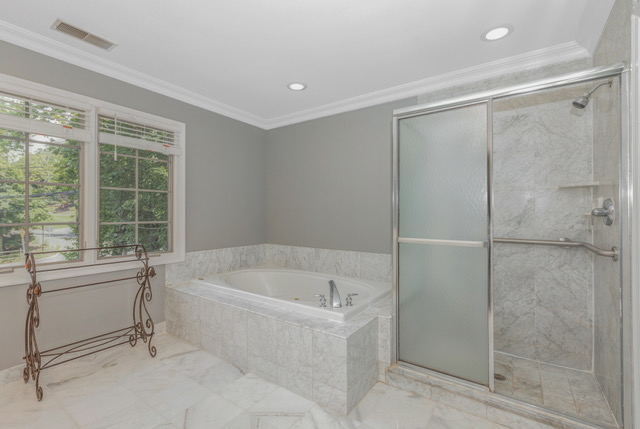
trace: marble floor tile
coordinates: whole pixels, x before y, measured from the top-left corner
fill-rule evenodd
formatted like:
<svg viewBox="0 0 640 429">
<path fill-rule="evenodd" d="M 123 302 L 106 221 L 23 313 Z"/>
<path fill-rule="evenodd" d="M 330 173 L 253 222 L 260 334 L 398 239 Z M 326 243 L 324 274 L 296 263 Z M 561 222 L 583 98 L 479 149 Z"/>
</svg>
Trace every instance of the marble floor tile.
<svg viewBox="0 0 640 429">
<path fill-rule="evenodd" d="M 257 403 L 249 409 L 250 412 L 257 413 L 276 412 L 282 414 L 303 416 L 314 404 L 313 402 L 294 393 L 282 387 L 277 387 L 276 389 L 267 395 L 264 399 Z"/>
<path fill-rule="evenodd" d="M 65 406 L 69 406 L 89 395 L 104 392 L 114 388 L 119 385 L 118 381 L 109 373 L 105 371 L 99 371 L 85 376 L 81 375 L 77 377 L 54 382 L 50 382 L 45 385 L 53 392 L 58 400 Z"/>
<path fill-rule="evenodd" d="M 124 413 L 128 413 L 137 408 L 140 411 L 145 411 L 151 408 L 141 403 L 138 396 L 123 386 L 119 385 L 108 390 L 89 395 L 64 408 L 66 409 L 74 420 L 82 427 L 89 427 L 98 422 L 109 419 L 113 416 Z"/>
<path fill-rule="evenodd" d="M 152 429 L 162 425 L 170 424 L 171 423 L 154 410 L 148 408 L 140 409 L 137 407 L 130 409 L 126 412 L 112 415 L 104 419 L 80 427 L 84 429 Z"/>
<path fill-rule="evenodd" d="M 409 392 L 404 391 L 388 385 L 383 385 L 379 387 L 385 390 L 384 394 L 379 395 L 378 399 L 368 412 L 355 411 L 362 417 L 362 422 L 373 428 L 387 429 L 392 428 L 426 428 L 427 423 L 431 417 L 437 403 Z M 353 410 L 350 415 L 354 414 Z"/>
<path fill-rule="evenodd" d="M 204 369 L 191 373 L 190 378 L 214 393 L 220 392 L 227 388 L 228 385 L 243 377 L 244 375 L 238 368 L 226 362 L 221 360 L 220 363 Z"/>
<path fill-rule="evenodd" d="M 529 403 L 542 406 L 551 410 L 583 420 L 595 423 L 615 425 L 613 415 L 594 375 L 590 372 L 552 365 L 500 353 L 495 353 L 496 372 L 507 373 L 511 367 L 513 374 L 513 384 L 511 390 L 507 380 L 503 382 L 495 381 L 495 391 L 500 394 Z"/>
<path fill-rule="evenodd" d="M 444 405 L 438 405 L 433 412 L 433 413 L 426 426 L 427 429 L 494 429 L 494 424 L 488 420 L 484 419 Z"/>
<path fill-rule="evenodd" d="M 223 360 L 209 353 L 199 350 L 193 350 L 180 353 L 170 357 L 159 359 L 163 364 L 187 376 L 192 376 L 215 365 L 223 363 Z"/>
<path fill-rule="evenodd" d="M 128 379 L 122 384 L 136 394 L 144 403 L 159 410 L 162 415 L 169 418 L 186 408 L 203 399 L 208 396 L 211 392 L 188 377 L 181 373 L 167 367 L 160 368 L 152 368 L 135 375 Z"/>
<path fill-rule="evenodd" d="M 291 426 L 292 422 L 288 420 L 289 416 L 285 416 L 284 419 L 279 422 L 281 426 L 275 426 L 271 424 L 275 421 L 267 419 L 274 416 L 265 416 L 247 412 L 245 412 L 223 426 L 223 429 L 276 429 L 279 427 L 283 427 L 287 428 Z M 299 416 L 294 418 L 299 420 Z"/>
<path fill-rule="evenodd" d="M 243 413 L 243 409 L 233 404 L 219 395 L 214 393 L 209 396 L 205 400 L 200 401 L 174 416 L 171 420 L 175 425 L 181 428 L 188 429 L 205 428 L 216 429 L 221 428 L 241 414 Z"/>
<path fill-rule="evenodd" d="M 33 383 L 27 384 L 20 380 L 0 387 L 0 428 L 40 428 L 44 427 L 59 428 L 80 428 L 58 400 L 52 395 L 50 390 L 45 385 L 43 389 L 45 396 L 41 402 L 36 401 Z"/>
<path fill-rule="evenodd" d="M 278 386 L 252 374 L 247 374 L 227 386 L 221 394 L 226 399 L 238 406 L 244 409 L 248 409 L 261 401 L 271 393 L 276 390 Z"/>
<path fill-rule="evenodd" d="M 423 428 L 519 429 L 548 427 L 499 410 L 490 409 L 481 413 L 469 407 L 464 397 L 457 398 L 431 394 L 430 399 L 381 383 L 376 384 L 348 416 L 339 416 L 307 399 L 251 373 L 245 374 L 232 365 L 169 334 L 159 334 L 153 339 L 159 354 L 153 359 L 144 347 L 119 347 L 76 362 L 69 362 L 42 374 L 44 397 L 40 403 L 36 400 L 33 383 L 13 382 L 0 386 L 0 428 L 86 429 L 91 428 L 182 429 L 368 429 Z M 571 387 L 579 416 L 597 424 L 613 416 L 593 392 L 594 380 L 586 373 L 541 366 L 543 397 L 559 406 L 550 393 L 555 386 Z M 514 380 L 531 372 L 531 361 L 518 370 L 518 358 L 503 355 L 497 362 L 511 367 Z"/>
<path fill-rule="evenodd" d="M 291 429 L 361 429 L 370 428 L 370 426 L 348 417 L 338 417 L 324 410 L 315 404 L 303 417 L 291 426 Z"/>
<path fill-rule="evenodd" d="M 169 422 L 165 423 L 162 423 L 152 428 L 154 429 L 179 429 L 178 426 L 175 425 Z"/>
</svg>

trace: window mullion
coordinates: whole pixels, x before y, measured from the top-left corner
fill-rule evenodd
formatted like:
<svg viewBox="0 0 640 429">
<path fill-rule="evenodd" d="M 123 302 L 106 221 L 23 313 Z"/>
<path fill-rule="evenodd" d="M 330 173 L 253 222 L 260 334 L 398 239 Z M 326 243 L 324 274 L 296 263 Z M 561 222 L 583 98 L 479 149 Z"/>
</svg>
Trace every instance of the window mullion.
<svg viewBox="0 0 640 429">
<path fill-rule="evenodd" d="M 138 194 L 139 186 L 139 159 L 138 155 L 140 150 L 136 150 L 135 169 L 135 243 L 132 244 L 138 244 L 139 242 L 138 232 L 139 230 L 138 224 L 139 218 L 138 219 L 139 205 L 139 192 Z"/>
<path fill-rule="evenodd" d="M 97 247 L 98 241 L 98 212 L 97 208 L 99 196 L 99 155 L 97 133 L 95 126 L 97 115 L 95 107 L 91 107 L 89 115 L 88 128 L 90 132 L 91 140 L 83 146 L 82 157 L 82 169 L 80 173 L 80 180 L 83 198 L 81 210 L 82 234 L 79 247 Z M 85 260 L 88 264 L 93 264 L 97 262 L 97 254 L 93 252 L 83 252 Z"/>
<path fill-rule="evenodd" d="M 25 232 L 25 238 L 20 237 L 23 241 L 24 252 L 29 252 L 30 250 L 29 246 L 30 228 L 29 204 L 30 186 L 30 171 L 29 160 L 30 148 L 29 143 L 30 137 L 29 133 L 24 133 L 25 168 L 25 220 L 24 224 Z M 28 109 L 28 102 L 25 105 L 25 115 L 28 119 L 29 116 Z"/>
</svg>

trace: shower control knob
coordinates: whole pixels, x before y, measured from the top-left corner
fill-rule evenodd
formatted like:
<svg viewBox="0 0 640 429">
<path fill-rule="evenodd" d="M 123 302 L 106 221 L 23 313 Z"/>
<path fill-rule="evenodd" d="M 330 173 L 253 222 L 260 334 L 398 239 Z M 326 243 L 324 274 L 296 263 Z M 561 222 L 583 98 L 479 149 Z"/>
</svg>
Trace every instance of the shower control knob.
<svg viewBox="0 0 640 429">
<path fill-rule="evenodd" d="M 591 215 L 595 217 L 604 217 L 604 224 L 609 226 L 613 224 L 614 221 L 615 211 L 613 200 L 610 197 L 604 200 L 602 208 L 595 208 L 591 211 Z"/>
<path fill-rule="evenodd" d="M 353 294 L 347 294 L 346 302 L 346 306 L 352 306 L 352 296 L 356 296 L 359 294 L 355 293 Z"/>
<path fill-rule="evenodd" d="M 320 299 L 319 307 L 326 307 L 326 302 L 327 302 L 326 298 L 324 294 L 314 294 L 314 297 L 319 297 Z"/>
</svg>

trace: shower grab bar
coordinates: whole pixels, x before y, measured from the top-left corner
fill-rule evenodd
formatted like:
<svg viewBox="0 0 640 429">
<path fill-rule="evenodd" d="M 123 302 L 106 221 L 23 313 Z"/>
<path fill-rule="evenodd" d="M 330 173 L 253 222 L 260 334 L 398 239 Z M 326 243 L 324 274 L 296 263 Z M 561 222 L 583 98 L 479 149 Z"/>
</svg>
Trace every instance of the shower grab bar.
<svg viewBox="0 0 640 429">
<path fill-rule="evenodd" d="M 493 243 L 529 244 L 534 245 L 547 245 L 567 248 L 570 247 L 582 247 L 600 256 L 610 257 L 615 261 L 617 261 L 619 256 L 619 251 L 617 247 L 612 247 L 611 250 L 602 249 L 589 243 L 577 241 L 573 241 L 567 238 L 556 241 L 552 240 L 536 240 L 528 239 L 506 238 L 493 238 Z"/>
</svg>

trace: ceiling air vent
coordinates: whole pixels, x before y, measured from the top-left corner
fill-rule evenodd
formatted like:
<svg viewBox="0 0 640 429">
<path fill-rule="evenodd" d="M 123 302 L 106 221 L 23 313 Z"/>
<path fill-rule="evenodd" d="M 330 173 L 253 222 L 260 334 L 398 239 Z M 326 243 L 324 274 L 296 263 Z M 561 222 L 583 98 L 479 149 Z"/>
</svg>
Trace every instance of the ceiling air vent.
<svg viewBox="0 0 640 429">
<path fill-rule="evenodd" d="M 111 50 L 116 44 L 94 34 L 90 33 L 57 19 L 54 23 L 51 28 L 58 31 L 91 44 L 100 48 L 107 50 Z"/>
</svg>

